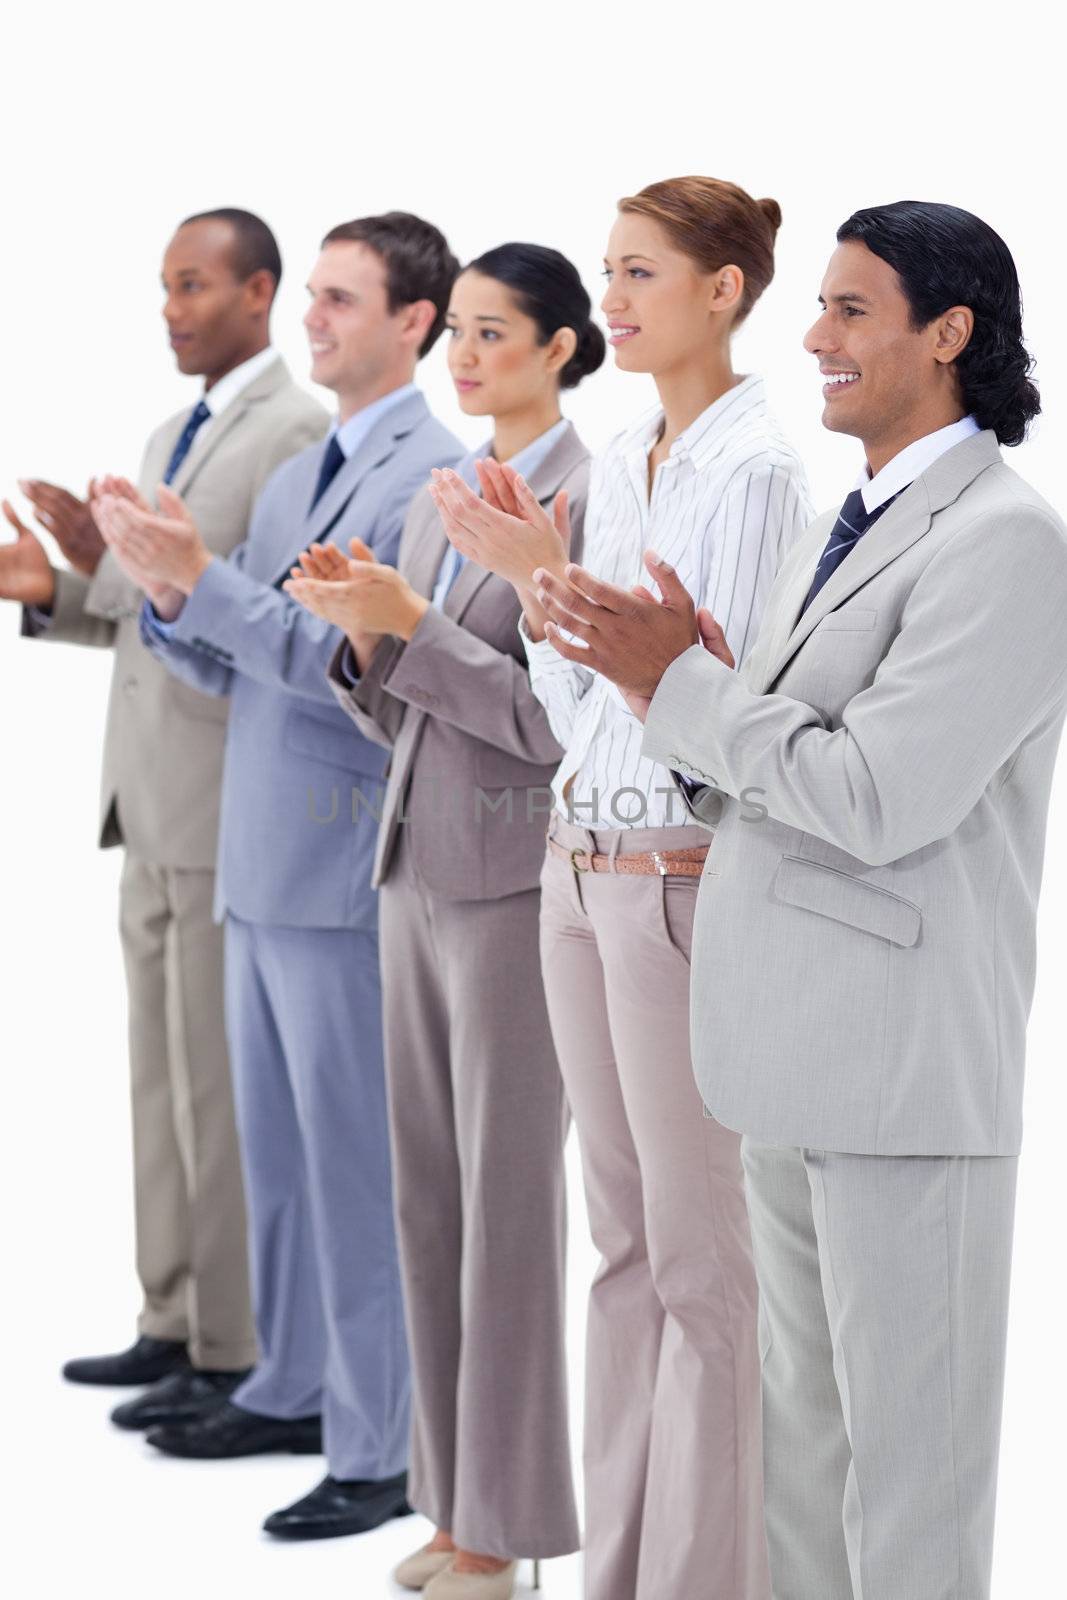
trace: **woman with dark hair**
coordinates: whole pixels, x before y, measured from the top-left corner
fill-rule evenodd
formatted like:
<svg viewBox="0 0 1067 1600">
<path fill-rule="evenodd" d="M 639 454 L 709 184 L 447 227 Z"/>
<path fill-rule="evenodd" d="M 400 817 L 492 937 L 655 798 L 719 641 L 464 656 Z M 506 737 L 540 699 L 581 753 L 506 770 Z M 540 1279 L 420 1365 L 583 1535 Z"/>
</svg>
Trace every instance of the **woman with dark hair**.
<svg viewBox="0 0 1067 1600">
<path fill-rule="evenodd" d="M 407 1496 L 436 1526 L 435 1538 L 397 1568 L 396 1580 L 437 1600 L 504 1600 L 513 1593 L 517 1557 L 559 1556 L 579 1547 L 569 1456 L 563 1328 L 565 1100 L 550 1031 L 537 955 L 545 792 L 562 753 L 546 712 L 532 691 L 517 624 L 521 610 L 512 586 L 452 550 L 430 494 L 411 505 L 395 570 L 372 562 L 357 544 L 350 563 L 336 550 L 312 548 L 287 587 L 305 606 L 343 628 L 349 638 L 330 670 L 339 701 L 363 732 L 393 751 L 375 870 L 380 899 L 386 1054 L 399 1241 L 414 1382 L 414 1427 Z M 512 242 L 477 258 L 456 280 L 447 315 L 448 362 L 464 412 L 493 418 L 493 437 L 457 469 L 466 485 L 493 484 L 503 461 L 523 473 L 536 500 L 582 531 L 589 455 L 560 411 L 560 394 L 602 364 L 606 346 L 575 268 L 554 249 Z"/>
<path fill-rule="evenodd" d="M 522 599 L 531 679 L 565 753 L 554 784 L 555 804 L 542 880 L 542 965 L 557 1050 L 582 1149 L 591 1231 L 602 1257 L 589 1307 L 585 1447 L 587 1600 L 766 1599 L 769 1589 L 763 1519 L 756 1293 L 737 1137 L 704 1114 L 692 1074 L 689 1037 L 690 944 L 697 889 L 708 846 L 662 771 L 641 756 L 641 725 L 606 679 L 563 659 L 548 640 L 532 574 L 541 567 L 562 575 L 567 558 L 561 538 L 516 474 L 507 471 L 496 504 L 476 500 L 454 474 L 433 474 L 454 545 L 512 581 Z M 768 412 L 762 381 L 732 369 L 731 338 L 773 276 L 779 206 L 714 178 L 688 177 L 654 184 L 622 202 L 607 246 L 604 306 L 618 367 L 653 375 L 660 402 L 595 460 L 590 487 L 585 566 L 626 588 L 642 580 L 642 554 L 650 545 L 671 563 L 698 604 L 713 608 L 739 661 L 750 651 L 779 562 L 809 518 L 802 465 Z"/>
</svg>

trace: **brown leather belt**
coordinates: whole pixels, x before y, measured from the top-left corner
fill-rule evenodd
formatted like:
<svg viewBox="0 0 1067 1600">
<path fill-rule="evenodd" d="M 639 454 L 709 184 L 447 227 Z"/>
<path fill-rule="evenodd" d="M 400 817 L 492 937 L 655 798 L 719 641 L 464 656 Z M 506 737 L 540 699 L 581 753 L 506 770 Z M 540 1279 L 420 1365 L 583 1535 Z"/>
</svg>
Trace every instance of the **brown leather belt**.
<svg viewBox="0 0 1067 1600">
<path fill-rule="evenodd" d="M 569 849 L 550 837 L 547 842 L 549 851 L 558 858 L 569 862 L 574 871 L 588 871 L 626 875 L 648 875 L 700 877 L 709 846 L 704 846 L 631 855 L 612 855 L 592 853 L 582 849 Z"/>
</svg>

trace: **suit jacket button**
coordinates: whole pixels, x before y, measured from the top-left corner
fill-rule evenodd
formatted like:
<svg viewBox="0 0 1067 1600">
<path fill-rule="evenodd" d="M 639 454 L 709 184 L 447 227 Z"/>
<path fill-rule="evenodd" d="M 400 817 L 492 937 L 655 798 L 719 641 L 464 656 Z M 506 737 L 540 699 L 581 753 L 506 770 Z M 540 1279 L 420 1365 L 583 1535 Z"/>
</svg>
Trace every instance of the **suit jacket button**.
<svg viewBox="0 0 1067 1600">
<path fill-rule="evenodd" d="M 134 677 L 130 677 L 124 680 L 123 687 L 123 691 L 128 695 L 133 695 L 137 690 L 139 685 L 138 680 Z"/>
</svg>

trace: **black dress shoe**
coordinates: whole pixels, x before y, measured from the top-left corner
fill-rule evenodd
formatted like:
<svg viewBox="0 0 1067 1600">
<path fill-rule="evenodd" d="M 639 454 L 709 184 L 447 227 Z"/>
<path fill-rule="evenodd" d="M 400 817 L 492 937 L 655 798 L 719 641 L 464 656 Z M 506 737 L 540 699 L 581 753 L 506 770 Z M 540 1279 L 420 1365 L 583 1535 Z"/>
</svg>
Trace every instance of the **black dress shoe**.
<svg viewBox="0 0 1067 1600">
<path fill-rule="evenodd" d="M 128 1350 L 110 1355 L 69 1360 L 62 1368 L 63 1377 L 76 1383 L 116 1387 L 152 1384 L 174 1372 L 188 1368 L 189 1364 L 186 1344 L 180 1341 L 162 1340 L 142 1334 Z"/>
<path fill-rule="evenodd" d="M 393 1518 L 410 1514 L 412 1510 L 405 1498 L 407 1472 L 382 1480 L 338 1480 L 328 1476 L 306 1496 L 292 1505 L 269 1516 L 263 1524 L 264 1531 L 292 1541 L 334 1537 L 366 1532 Z"/>
<path fill-rule="evenodd" d="M 279 1419 L 247 1411 L 224 1398 L 187 1423 L 161 1427 L 146 1434 L 147 1442 L 167 1454 L 192 1459 L 225 1459 L 269 1453 L 322 1454 L 321 1419 L 318 1415 L 294 1419 Z"/>
<path fill-rule="evenodd" d="M 119 1405 L 111 1413 L 111 1420 L 119 1427 L 131 1430 L 140 1430 L 190 1422 L 231 1395 L 246 1377 L 251 1369 L 233 1372 L 190 1369 L 172 1373 L 135 1398 Z"/>
</svg>

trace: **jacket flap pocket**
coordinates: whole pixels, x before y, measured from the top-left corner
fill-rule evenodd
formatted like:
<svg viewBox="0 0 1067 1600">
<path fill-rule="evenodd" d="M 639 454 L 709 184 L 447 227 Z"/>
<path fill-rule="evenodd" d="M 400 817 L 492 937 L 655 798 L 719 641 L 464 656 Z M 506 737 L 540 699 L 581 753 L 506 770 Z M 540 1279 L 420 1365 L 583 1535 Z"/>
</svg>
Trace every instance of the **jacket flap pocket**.
<svg viewBox="0 0 1067 1600">
<path fill-rule="evenodd" d="M 774 895 L 781 901 L 845 923 L 905 947 L 916 945 L 921 928 L 921 911 L 916 905 L 890 891 L 835 869 L 794 856 L 783 856 L 774 881 Z"/>
<path fill-rule="evenodd" d="M 870 631 L 874 628 L 878 614 L 874 609 L 850 606 L 846 604 L 838 610 L 829 612 L 820 622 L 815 631 L 820 633 L 834 631 Z"/>
</svg>

